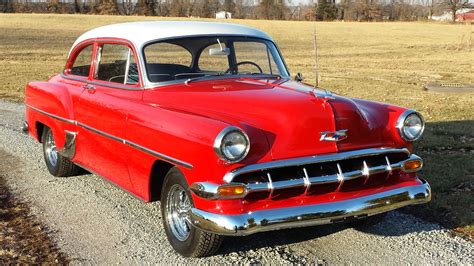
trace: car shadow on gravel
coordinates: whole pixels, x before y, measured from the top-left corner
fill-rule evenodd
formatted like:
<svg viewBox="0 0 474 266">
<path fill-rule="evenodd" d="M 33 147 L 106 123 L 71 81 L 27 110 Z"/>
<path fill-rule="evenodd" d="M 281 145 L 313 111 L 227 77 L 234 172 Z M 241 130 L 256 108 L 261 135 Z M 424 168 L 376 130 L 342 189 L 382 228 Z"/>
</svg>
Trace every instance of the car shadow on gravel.
<svg viewBox="0 0 474 266">
<path fill-rule="evenodd" d="M 387 237 L 391 237 L 401 236 L 413 233 L 425 232 L 442 229 L 442 227 L 436 224 L 427 223 L 411 215 L 401 213 L 396 211 L 391 211 L 381 223 L 370 227 L 363 227 L 353 228 L 346 224 L 342 223 L 316 226 L 304 228 L 289 229 L 260 233 L 248 236 L 238 237 L 229 237 L 225 238 L 222 247 L 219 251 L 219 254 L 226 254 L 234 252 L 243 252 L 255 249 L 270 247 L 287 245 L 312 240 L 316 240 L 320 238 L 346 230 L 356 230 L 364 233 Z"/>
<path fill-rule="evenodd" d="M 341 224 L 335 224 L 333 225 L 325 225 L 303 228 L 288 229 L 254 234 L 249 236 L 231 237 L 226 237 L 218 253 L 222 255 L 234 252 L 243 252 L 255 249 L 285 245 L 306 241 L 329 235 L 346 229 L 347 227 Z"/>
</svg>

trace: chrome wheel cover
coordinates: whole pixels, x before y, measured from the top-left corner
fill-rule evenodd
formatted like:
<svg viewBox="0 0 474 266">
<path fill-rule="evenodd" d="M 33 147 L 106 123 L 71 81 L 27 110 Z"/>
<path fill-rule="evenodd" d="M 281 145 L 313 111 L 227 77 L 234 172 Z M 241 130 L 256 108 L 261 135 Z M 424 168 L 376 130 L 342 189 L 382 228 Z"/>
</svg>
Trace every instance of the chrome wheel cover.
<svg viewBox="0 0 474 266">
<path fill-rule="evenodd" d="M 186 192 L 183 187 L 175 183 L 171 188 L 167 196 L 166 207 L 166 216 L 167 222 L 173 235 L 180 241 L 185 241 L 189 237 L 191 228 L 189 213 L 191 206 L 190 200 Z"/>
<path fill-rule="evenodd" d="M 45 154 L 50 164 L 54 167 L 56 167 L 58 159 L 58 155 L 54 139 L 52 134 L 50 130 L 47 135 L 46 141 L 45 144 Z"/>
</svg>

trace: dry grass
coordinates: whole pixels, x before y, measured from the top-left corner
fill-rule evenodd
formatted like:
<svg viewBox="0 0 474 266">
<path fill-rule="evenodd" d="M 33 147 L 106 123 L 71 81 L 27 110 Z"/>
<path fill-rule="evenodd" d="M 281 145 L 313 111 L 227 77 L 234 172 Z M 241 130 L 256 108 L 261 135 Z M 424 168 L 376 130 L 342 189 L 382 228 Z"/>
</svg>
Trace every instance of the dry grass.
<svg viewBox="0 0 474 266">
<path fill-rule="evenodd" d="M 418 110 L 424 114 L 428 124 L 424 138 L 418 145 L 418 151 L 425 159 L 426 167 L 423 173 L 433 186 L 434 198 L 428 208 L 415 208 L 416 212 L 424 213 L 454 227 L 461 226 L 472 233 L 473 216 L 474 162 L 474 94 L 451 94 L 431 93 L 421 89 L 427 81 L 474 83 L 474 49 L 473 45 L 474 27 L 469 25 L 434 24 L 430 23 L 344 23 L 338 22 L 326 23 L 275 21 L 233 20 L 233 22 L 254 26 L 268 32 L 278 43 L 292 73 L 301 72 L 308 82 L 313 82 L 313 31 L 317 28 L 320 59 L 320 78 L 322 86 L 343 95 L 391 103 Z M 106 16 L 66 15 L 0 14 L 0 78 L 1 82 L 0 97 L 21 101 L 24 85 L 31 80 L 44 80 L 54 73 L 61 71 L 71 45 L 77 36 L 89 29 L 102 25 L 118 22 L 144 20 L 158 18 Z"/>
</svg>

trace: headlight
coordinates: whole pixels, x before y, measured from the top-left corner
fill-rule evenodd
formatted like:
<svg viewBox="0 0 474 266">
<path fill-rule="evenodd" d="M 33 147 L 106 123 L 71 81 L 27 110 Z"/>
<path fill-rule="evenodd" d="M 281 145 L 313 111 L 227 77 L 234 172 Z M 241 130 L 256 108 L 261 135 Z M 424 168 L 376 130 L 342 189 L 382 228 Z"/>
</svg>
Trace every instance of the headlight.
<svg viewBox="0 0 474 266">
<path fill-rule="evenodd" d="M 214 142 L 214 149 L 217 155 L 222 159 L 226 161 L 231 163 L 235 163 L 240 161 L 244 159 L 248 153 L 250 148 L 250 142 L 248 136 L 240 129 L 236 127 L 230 126 L 221 131 L 216 138 Z"/>
<path fill-rule="evenodd" d="M 397 123 L 397 127 L 400 134 L 403 139 L 407 141 L 414 141 L 420 138 L 424 130 L 425 123 L 423 117 L 417 112 L 412 110 L 408 110 L 403 113 L 399 116 Z"/>
</svg>

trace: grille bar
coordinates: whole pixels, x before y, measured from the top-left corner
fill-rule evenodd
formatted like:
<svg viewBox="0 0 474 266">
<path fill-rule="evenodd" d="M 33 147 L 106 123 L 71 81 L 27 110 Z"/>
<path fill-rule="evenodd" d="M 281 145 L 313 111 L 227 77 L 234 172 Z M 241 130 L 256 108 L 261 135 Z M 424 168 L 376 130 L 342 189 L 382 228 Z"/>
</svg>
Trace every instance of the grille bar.
<svg viewBox="0 0 474 266">
<path fill-rule="evenodd" d="M 226 183 L 230 183 L 238 176 L 243 174 L 255 172 L 281 168 L 295 166 L 304 166 L 317 163 L 328 162 L 332 162 L 349 159 L 356 158 L 372 156 L 377 155 L 382 155 L 394 153 L 403 153 L 409 156 L 410 152 L 405 148 L 370 148 L 372 149 L 367 149 L 322 155 L 305 157 L 293 159 L 282 160 L 270 162 L 254 164 L 245 166 L 234 170 L 228 173 L 224 176 L 224 180 Z"/>
<path fill-rule="evenodd" d="M 269 198 L 272 197 L 275 190 L 298 188 L 304 188 L 304 194 L 307 194 L 311 186 L 335 183 L 340 183 L 336 191 L 340 190 L 345 181 L 351 180 L 364 177 L 366 183 L 370 176 L 383 173 L 392 173 L 393 171 L 402 170 L 405 162 L 409 160 L 418 159 L 420 158 L 415 155 L 410 155 L 407 159 L 391 164 L 387 155 L 384 159 L 388 163 L 369 167 L 364 159 L 362 170 L 356 170 L 344 172 L 340 163 L 336 164 L 338 172 L 334 174 L 321 176 L 308 176 L 308 172 L 304 166 L 303 169 L 304 175 L 300 178 L 278 181 L 273 180 L 269 172 L 267 174 L 268 182 L 250 183 L 247 184 L 247 193 L 269 191 Z"/>
</svg>

